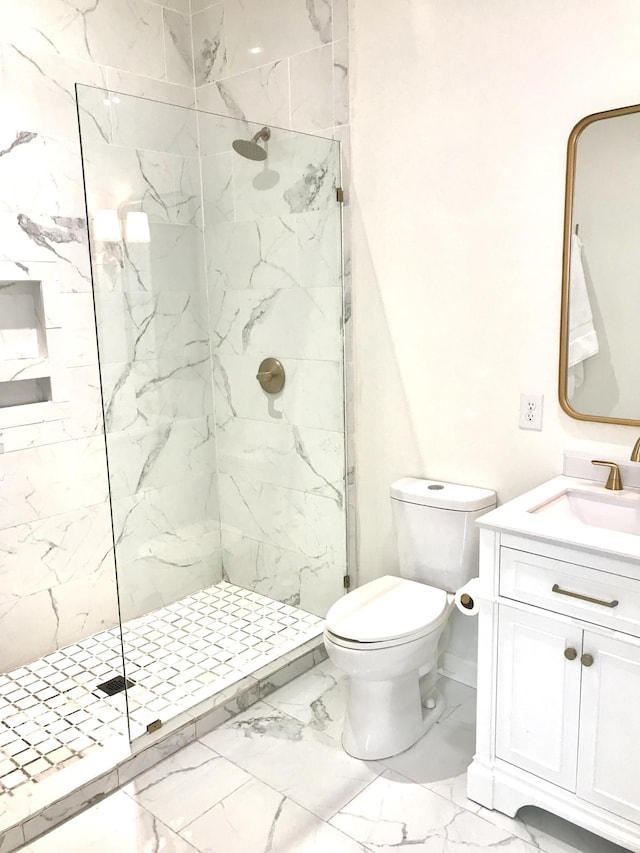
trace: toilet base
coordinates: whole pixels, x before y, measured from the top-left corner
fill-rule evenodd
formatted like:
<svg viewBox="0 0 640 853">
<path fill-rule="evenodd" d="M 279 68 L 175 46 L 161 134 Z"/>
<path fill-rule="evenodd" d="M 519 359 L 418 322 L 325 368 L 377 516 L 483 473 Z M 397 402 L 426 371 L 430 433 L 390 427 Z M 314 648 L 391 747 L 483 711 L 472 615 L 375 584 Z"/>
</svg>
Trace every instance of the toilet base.
<svg viewBox="0 0 640 853">
<path fill-rule="evenodd" d="M 343 749 L 353 757 L 365 760 L 374 760 L 392 757 L 410 748 L 439 720 L 445 710 L 445 702 L 439 691 L 433 690 L 428 698 L 435 701 L 435 706 L 431 708 L 423 707 L 419 680 L 416 671 L 393 681 L 377 681 L 351 680 L 350 692 L 345 719 L 342 741 Z"/>
</svg>

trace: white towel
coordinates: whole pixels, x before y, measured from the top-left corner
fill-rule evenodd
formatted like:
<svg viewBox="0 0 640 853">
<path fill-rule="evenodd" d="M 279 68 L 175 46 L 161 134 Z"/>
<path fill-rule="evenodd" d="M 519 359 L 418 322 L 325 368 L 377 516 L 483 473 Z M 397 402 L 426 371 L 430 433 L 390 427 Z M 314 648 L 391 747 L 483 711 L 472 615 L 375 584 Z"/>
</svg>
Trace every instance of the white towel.
<svg viewBox="0 0 640 853">
<path fill-rule="evenodd" d="M 599 347 L 597 333 L 595 329 L 582 260 L 582 243 L 578 235 L 572 234 L 569 275 L 569 325 L 568 348 L 568 397 L 572 396 L 574 391 L 582 384 L 584 377 L 584 360 L 598 353 Z"/>
</svg>

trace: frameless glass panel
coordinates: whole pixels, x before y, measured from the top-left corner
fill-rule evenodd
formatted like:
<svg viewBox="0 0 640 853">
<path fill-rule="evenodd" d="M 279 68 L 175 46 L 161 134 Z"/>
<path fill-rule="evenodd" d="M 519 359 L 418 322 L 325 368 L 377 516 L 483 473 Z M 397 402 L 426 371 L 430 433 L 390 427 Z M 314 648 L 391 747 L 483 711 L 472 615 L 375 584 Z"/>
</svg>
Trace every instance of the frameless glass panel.
<svg viewBox="0 0 640 853">
<path fill-rule="evenodd" d="M 163 721 L 320 633 L 320 618 L 341 593 L 346 568 L 342 340 L 341 225 L 336 189 L 339 176 L 339 146 L 335 141 L 242 122 L 189 109 L 78 86 L 78 94 L 92 258 L 119 591 L 123 618 L 127 676 L 136 683 L 128 692 L 133 737 L 158 718 Z M 284 388 L 269 394 L 271 376 L 261 363 L 275 357 L 284 369 Z"/>
</svg>

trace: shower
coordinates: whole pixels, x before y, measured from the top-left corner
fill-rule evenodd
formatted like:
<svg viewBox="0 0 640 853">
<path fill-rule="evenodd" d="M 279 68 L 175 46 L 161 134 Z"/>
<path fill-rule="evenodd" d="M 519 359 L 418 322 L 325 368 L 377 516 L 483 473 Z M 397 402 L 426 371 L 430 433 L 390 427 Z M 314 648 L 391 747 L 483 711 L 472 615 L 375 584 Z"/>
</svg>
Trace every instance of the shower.
<svg viewBox="0 0 640 853">
<path fill-rule="evenodd" d="M 262 161 L 266 159 L 267 153 L 265 149 L 258 144 L 259 141 L 268 141 L 271 136 L 271 132 L 268 127 L 264 127 L 256 133 L 250 141 L 239 139 L 233 141 L 232 146 L 234 150 L 244 158 L 255 161 Z"/>
</svg>

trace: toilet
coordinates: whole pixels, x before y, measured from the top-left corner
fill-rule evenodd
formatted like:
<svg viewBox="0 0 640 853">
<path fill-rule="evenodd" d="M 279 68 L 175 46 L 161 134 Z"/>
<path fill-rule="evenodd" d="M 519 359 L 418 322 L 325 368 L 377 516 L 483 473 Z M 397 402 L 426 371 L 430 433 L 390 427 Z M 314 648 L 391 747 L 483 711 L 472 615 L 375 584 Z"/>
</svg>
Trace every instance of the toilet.
<svg viewBox="0 0 640 853">
<path fill-rule="evenodd" d="M 342 742 L 346 752 L 359 759 L 377 759 L 393 756 L 412 746 L 437 720 L 443 709 L 443 702 L 435 689 L 438 659 L 438 644 L 453 608 L 455 591 L 477 574 L 479 534 L 474 520 L 496 506 L 496 493 L 487 489 L 414 478 L 403 478 L 390 486 L 392 510 L 398 550 L 400 577 L 387 575 L 365 584 L 342 598 L 330 608 L 325 621 L 324 642 L 329 657 L 337 668 L 349 676 L 349 687 Z"/>
</svg>

